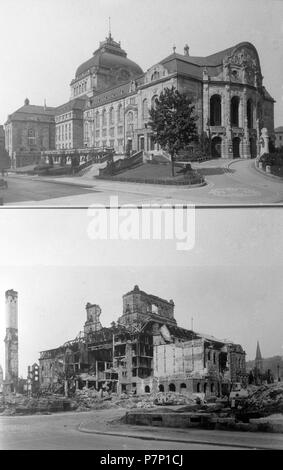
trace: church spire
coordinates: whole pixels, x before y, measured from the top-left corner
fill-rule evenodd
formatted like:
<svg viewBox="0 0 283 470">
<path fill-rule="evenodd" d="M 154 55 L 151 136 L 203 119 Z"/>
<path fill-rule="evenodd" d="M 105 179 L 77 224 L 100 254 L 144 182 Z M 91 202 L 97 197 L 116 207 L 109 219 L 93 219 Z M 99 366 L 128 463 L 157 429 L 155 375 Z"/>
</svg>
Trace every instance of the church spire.
<svg viewBox="0 0 283 470">
<path fill-rule="evenodd" d="M 263 369 L 263 361 L 260 349 L 259 342 L 258 340 L 257 342 L 256 354 L 255 361 L 255 368 L 262 373 Z"/>
<path fill-rule="evenodd" d="M 258 360 L 262 360 L 262 357 L 259 344 L 259 341 L 257 341 L 256 356 L 256 358 L 254 359 Z"/>
</svg>

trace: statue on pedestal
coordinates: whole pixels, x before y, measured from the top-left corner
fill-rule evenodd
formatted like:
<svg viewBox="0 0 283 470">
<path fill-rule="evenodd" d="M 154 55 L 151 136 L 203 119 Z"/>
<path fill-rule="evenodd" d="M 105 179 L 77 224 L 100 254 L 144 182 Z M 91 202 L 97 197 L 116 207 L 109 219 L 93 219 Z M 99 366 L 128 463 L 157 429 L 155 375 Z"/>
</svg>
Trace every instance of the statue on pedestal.
<svg viewBox="0 0 283 470">
<path fill-rule="evenodd" d="M 269 153 L 269 139 L 268 132 L 267 128 L 263 128 L 261 129 L 260 144 L 260 156 L 261 156 L 265 153 Z"/>
</svg>

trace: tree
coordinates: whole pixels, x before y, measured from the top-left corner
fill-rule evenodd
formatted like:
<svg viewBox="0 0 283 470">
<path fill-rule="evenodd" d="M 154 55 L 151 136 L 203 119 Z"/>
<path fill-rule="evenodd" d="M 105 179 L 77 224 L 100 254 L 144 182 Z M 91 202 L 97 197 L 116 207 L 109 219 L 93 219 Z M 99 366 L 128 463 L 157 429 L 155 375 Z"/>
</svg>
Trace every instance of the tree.
<svg viewBox="0 0 283 470">
<path fill-rule="evenodd" d="M 184 150 L 189 143 L 198 141 L 198 138 L 196 122 L 198 118 L 194 113 L 195 109 L 189 96 L 173 88 L 165 88 L 155 100 L 154 106 L 149 110 L 150 120 L 148 124 L 152 129 L 154 133 L 153 137 L 154 141 L 160 144 L 161 148 L 168 151 L 170 155 L 172 164 L 172 176 L 174 176 L 174 163 L 176 155 L 180 150 Z"/>
</svg>

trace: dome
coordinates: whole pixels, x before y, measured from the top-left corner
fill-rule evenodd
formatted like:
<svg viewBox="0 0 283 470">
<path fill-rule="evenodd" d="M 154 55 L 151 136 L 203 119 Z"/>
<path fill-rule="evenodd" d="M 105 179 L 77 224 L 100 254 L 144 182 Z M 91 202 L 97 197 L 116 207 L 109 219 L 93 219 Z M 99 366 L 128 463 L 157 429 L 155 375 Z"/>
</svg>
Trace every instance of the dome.
<svg viewBox="0 0 283 470">
<path fill-rule="evenodd" d="M 76 71 L 76 80 L 89 71 L 96 71 L 100 68 L 105 68 L 109 70 L 121 72 L 121 80 L 125 80 L 131 79 L 143 74 L 143 70 L 139 66 L 139 65 L 127 58 L 127 54 L 121 47 L 120 43 L 115 42 L 110 35 L 106 40 L 100 43 L 100 47 L 94 52 L 91 58 L 79 66 Z"/>
</svg>

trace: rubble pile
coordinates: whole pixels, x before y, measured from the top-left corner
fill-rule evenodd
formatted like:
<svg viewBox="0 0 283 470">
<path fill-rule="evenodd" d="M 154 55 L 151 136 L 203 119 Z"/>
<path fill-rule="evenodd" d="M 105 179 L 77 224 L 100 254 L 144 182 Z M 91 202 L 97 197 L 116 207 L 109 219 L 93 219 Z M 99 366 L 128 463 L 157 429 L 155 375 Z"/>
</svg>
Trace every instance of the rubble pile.
<svg viewBox="0 0 283 470">
<path fill-rule="evenodd" d="M 283 413 L 283 382 L 276 383 L 265 385 L 258 387 L 252 392 L 246 402 L 245 408 L 251 411 L 258 411 L 266 415 L 276 413 Z"/>
<path fill-rule="evenodd" d="M 188 405 L 196 403 L 196 399 L 192 396 L 187 395 L 175 392 L 158 392 L 155 396 L 154 401 L 156 405 Z"/>
<path fill-rule="evenodd" d="M 112 402 L 110 395 L 107 391 L 97 391 L 93 388 L 84 388 L 81 390 L 77 390 L 71 400 L 74 406 L 77 411 L 85 411 L 97 409 L 106 409 L 116 407 L 118 407 L 115 402 Z"/>
<path fill-rule="evenodd" d="M 138 396 L 134 396 L 122 395 L 115 401 L 118 406 L 129 409 L 133 408 L 144 409 L 157 408 L 158 406 L 177 405 L 191 405 L 196 403 L 195 398 L 175 392 L 159 392 Z"/>
<path fill-rule="evenodd" d="M 62 411 L 70 411 L 75 409 L 75 407 L 71 400 L 60 395 L 54 395 L 44 396 L 37 398 L 31 397 L 27 397 L 23 395 L 17 394 L 10 394 L 6 395 L 1 407 L 2 409 L 2 415 L 26 414 L 41 413 L 48 413 Z"/>
</svg>

